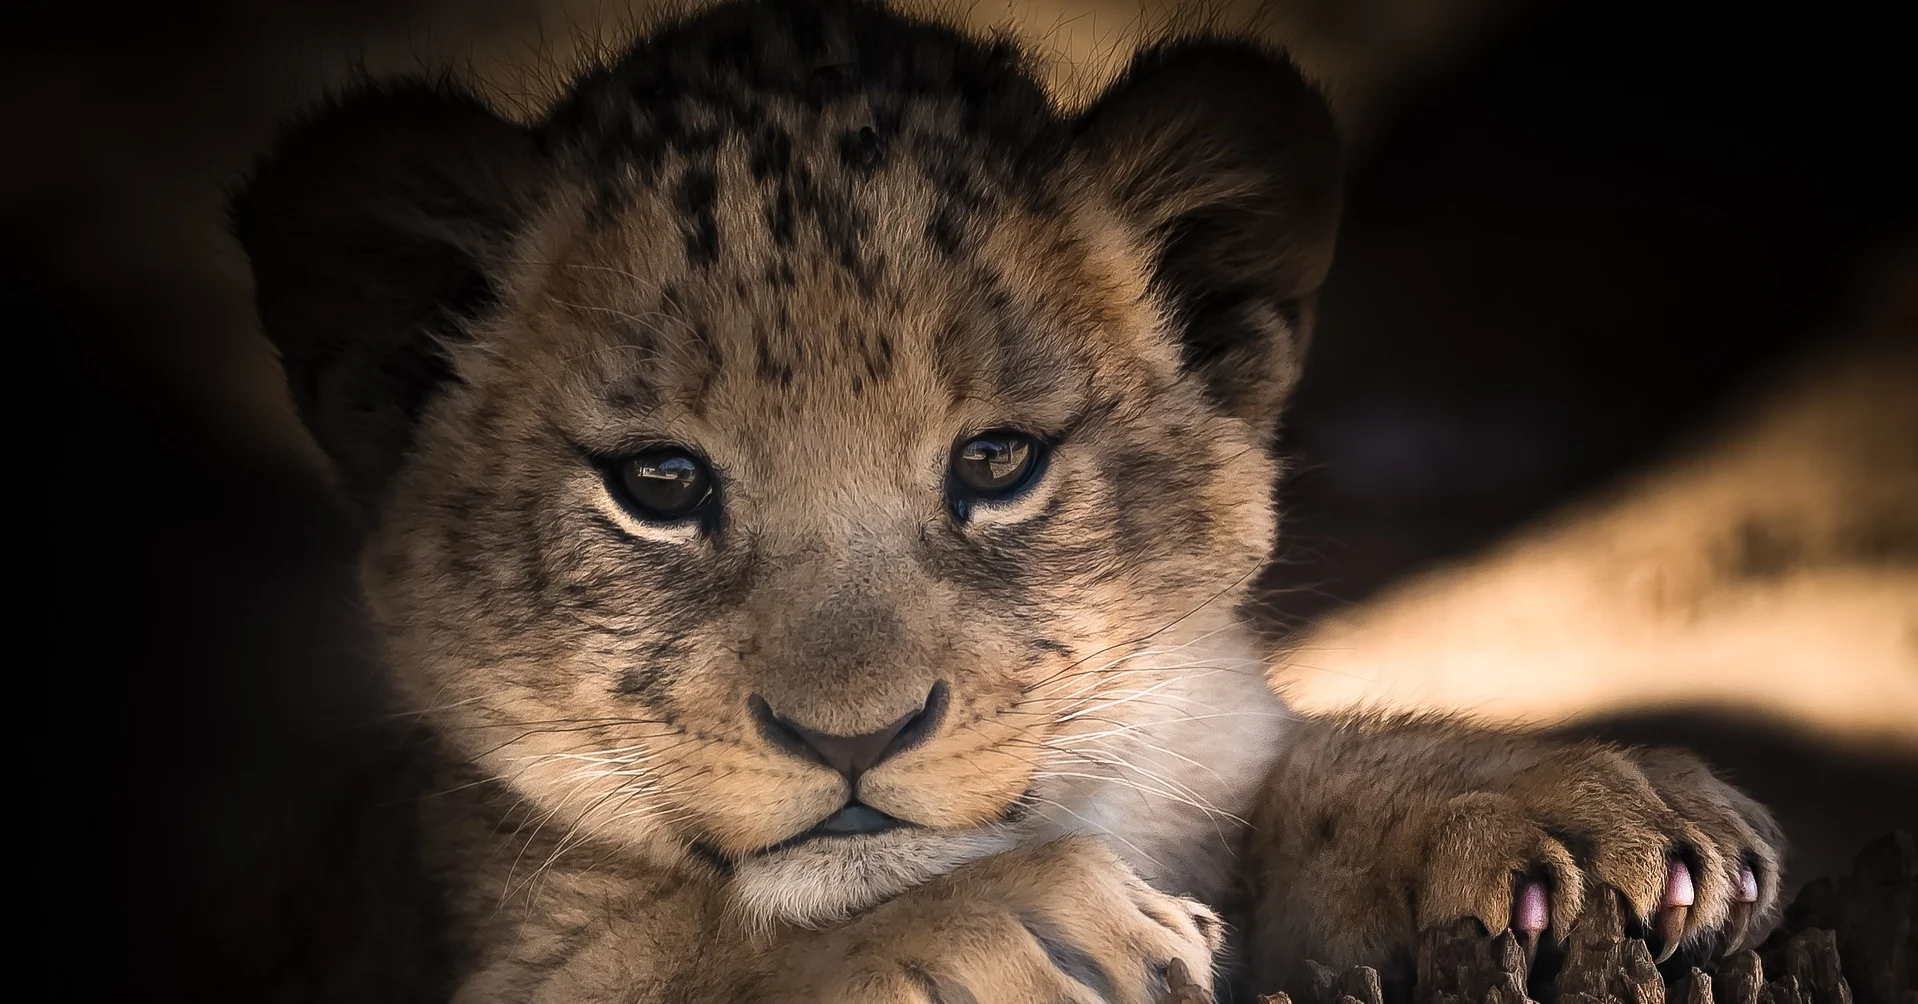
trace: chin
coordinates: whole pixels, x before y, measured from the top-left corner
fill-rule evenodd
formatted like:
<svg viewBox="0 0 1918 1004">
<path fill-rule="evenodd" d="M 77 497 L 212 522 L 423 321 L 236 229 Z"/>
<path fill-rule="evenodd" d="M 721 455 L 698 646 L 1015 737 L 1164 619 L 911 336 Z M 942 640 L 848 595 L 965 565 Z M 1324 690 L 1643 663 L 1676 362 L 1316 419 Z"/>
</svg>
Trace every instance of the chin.
<svg viewBox="0 0 1918 1004">
<path fill-rule="evenodd" d="M 780 922 L 815 928 L 832 924 L 968 863 L 1008 849 L 1016 842 L 1011 827 L 996 826 L 950 830 L 905 828 L 864 835 L 818 837 L 749 857 L 735 866 L 730 906 L 755 927 L 767 927 Z"/>
</svg>

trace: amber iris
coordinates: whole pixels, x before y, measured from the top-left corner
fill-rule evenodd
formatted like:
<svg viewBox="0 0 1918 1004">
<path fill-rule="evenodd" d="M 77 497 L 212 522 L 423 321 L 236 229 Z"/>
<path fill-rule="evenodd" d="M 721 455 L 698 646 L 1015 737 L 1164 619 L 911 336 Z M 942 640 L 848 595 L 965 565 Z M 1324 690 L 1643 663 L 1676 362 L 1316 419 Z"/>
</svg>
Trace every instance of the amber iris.
<svg viewBox="0 0 1918 1004">
<path fill-rule="evenodd" d="M 1039 444 L 1029 436 L 1014 432 L 992 432 L 962 442 L 955 451 L 952 463 L 952 477 L 958 487 L 975 498 L 990 499 L 1008 496 L 1023 488 L 1033 473 L 1040 453 Z"/>
</svg>

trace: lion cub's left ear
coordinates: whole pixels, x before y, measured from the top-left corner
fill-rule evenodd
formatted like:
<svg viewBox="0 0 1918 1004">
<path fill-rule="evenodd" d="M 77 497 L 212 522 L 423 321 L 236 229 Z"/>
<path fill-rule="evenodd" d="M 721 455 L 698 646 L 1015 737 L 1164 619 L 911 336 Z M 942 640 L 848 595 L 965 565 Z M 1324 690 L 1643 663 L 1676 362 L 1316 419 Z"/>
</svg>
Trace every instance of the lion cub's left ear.
<svg viewBox="0 0 1918 1004">
<path fill-rule="evenodd" d="M 1331 262 L 1339 211 L 1339 155 L 1333 122 L 1321 97 L 1285 58 L 1244 43 L 1192 40 L 1145 50 L 1076 123 L 1079 160 L 1087 181 L 1104 189 L 1125 217 L 1155 242 L 1155 288 L 1169 306 L 1181 340 L 1182 362 L 1222 407 L 1271 435 L 1279 408 L 1297 380 L 1312 326 L 1315 300 Z"/>
</svg>

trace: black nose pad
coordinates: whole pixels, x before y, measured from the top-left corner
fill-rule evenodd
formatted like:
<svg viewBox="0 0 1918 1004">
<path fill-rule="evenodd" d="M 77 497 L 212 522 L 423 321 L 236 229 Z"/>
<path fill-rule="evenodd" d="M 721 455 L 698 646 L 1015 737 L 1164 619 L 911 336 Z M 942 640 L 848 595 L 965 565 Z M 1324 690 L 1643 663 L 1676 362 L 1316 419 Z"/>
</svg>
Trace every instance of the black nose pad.
<svg viewBox="0 0 1918 1004">
<path fill-rule="evenodd" d="M 945 713 L 948 687 L 943 681 L 935 684 L 920 707 L 878 730 L 861 735 L 845 736 L 819 732 L 778 715 L 763 698 L 756 694 L 748 697 L 749 710 L 760 733 L 771 744 L 794 754 L 830 767 L 855 784 L 860 775 L 887 759 L 919 745 L 936 730 Z"/>
</svg>

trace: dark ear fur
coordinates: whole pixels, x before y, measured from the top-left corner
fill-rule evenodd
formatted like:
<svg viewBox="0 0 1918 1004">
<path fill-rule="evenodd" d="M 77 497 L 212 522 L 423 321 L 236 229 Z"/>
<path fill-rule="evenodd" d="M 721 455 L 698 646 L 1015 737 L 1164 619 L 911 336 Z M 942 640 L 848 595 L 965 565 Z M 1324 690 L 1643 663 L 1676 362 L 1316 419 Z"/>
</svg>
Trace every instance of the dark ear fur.
<svg viewBox="0 0 1918 1004">
<path fill-rule="evenodd" d="M 1131 221 L 1160 242 L 1155 281 L 1181 328 L 1183 362 L 1225 409 L 1267 430 L 1276 430 L 1276 414 L 1298 377 L 1312 324 L 1316 295 L 1330 265 L 1339 212 L 1340 171 L 1336 135 L 1326 104 L 1285 58 L 1244 43 L 1189 40 L 1142 51 L 1120 78 L 1079 118 L 1077 142 L 1091 183 L 1104 187 Z"/>
<path fill-rule="evenodd" d="M 409 83 L 365 89 L 298 123 L 287 132 L 236 195 L 231 207 L 234 230 L 252 263 L 260 323 L 281 354 L 294 400 L 306 425 L 333 460 L 343 489 L 364 513 L 371 513 L 402 459 L 420 411 L 452 373 L 442 343 L 460 337 L 459 318 L 483 312 L 494 303 L 488 270 L 537 197 L 541 157 L 532 132 L 501 119 L 478 101 L 449 87 Z"/>
</svg>

